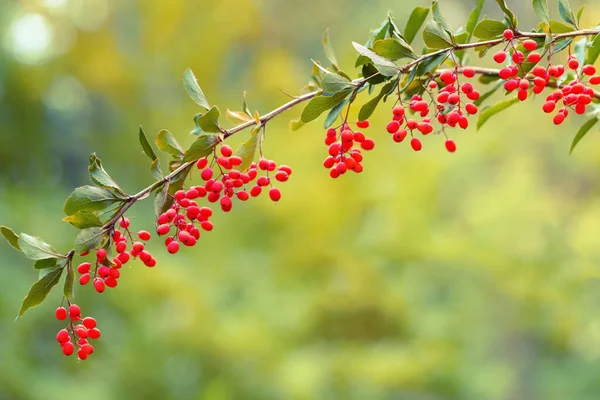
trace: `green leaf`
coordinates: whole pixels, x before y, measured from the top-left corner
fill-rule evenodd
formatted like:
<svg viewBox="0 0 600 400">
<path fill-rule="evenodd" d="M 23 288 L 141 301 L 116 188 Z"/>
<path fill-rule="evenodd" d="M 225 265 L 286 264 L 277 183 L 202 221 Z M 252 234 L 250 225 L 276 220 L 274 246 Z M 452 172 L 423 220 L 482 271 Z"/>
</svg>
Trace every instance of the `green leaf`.
<svg viewBox="0 0 600 400">
<path fill-rule="evenodd" d="M 12 247 L 18 250 L 21 250 L 19 246 L 19 236 L 11 229 L 5 226 L 0 226 L 0 231 L 5 238 Z"/>
<path fill-rule="evenodd" d="M 593 118 L 584 123 L 580 128 L 577 133 L 573 140 L 572 144 L 571 145 L 570 152 L 571 154 L 579 142 L 588 132 L 598 121 L 598 117 L 593 117 Z"/>
<path fill-rule="evenodd" d="M 560 22 L 554 20 L 550 20 L 550 28 L 553 34 L 566 33 L 571 32 L 575 30 L 573 27 L 566 25 Z"/>
<path fill-rule="evenodd" d="M 152 174 L 155 179 L 159 180 L 163 178 L 162 167 L 161 169 L 160 158 L 159 160 L 158 158 L 151 162 L 150 169 Z"/>
<path fill-rule="evenodd" d="M 156 192 L 154 203 L 154 209 L 157 219 L 171 204 L 165 207 L 165 205 L 168 201 L 169 198 L 168 193 L 168 187 L 169 185 L 165 182 Z"/>
<path fill-rule="evenodd" d="M 338 68 L 338 63 L 332 46 L 331 43 L 329 35 L 329 29 L 327 29 L 322 40 L 323 49 L 325 57 L 326 57 L 335 68 Z"/>
<path fill-rule="evenodd" d="M 473 32 L 479 20 L 480 14 L 481 16 L 481 11 L 483 6 L 484 0 L 478 0 L 477 2 L 477 6 L 473 9 L 469 15 L 468 20 L 466 26 L 466 30 L 469 34 L 465 43 L 469 41 L 471 38 Z"/>
<path fill-rule="evenodd" d="M 585 7 L 585 5 L 582 5 L 579 9 L 576 15 L 577 19 L 577 23 L 578 25 L 580 24 L 580 20 Z"/>
<path fill-rule="evenodd" d="M 477 121 L 477 131 L 481 128 L 487 120 L 498 113 L 519 102 L 519 100 L 517 97 L 502 101 L 494 105 L 483 110 L 480 115 Z"/>
<path fill-rule="evenodd" d="M 434 49 L 443 49 L 448 48 L 453 46 L 451 38 L 448 35 L 440 26 L 437 22 L 433 21 L 429 21 L 426 26 L 423 32 L 423 39 L 427 47 Z"/>
<path fill-rule="evenodd" d="M 53 268 L 59 266 L 58 263 L 58 258 L 44 258 L 46 259 L 41 259 L 36 261 L 34 264 L 34 268 L 36 269 L 40 269 Z"/>
<path fill-rule="evenodd" d="M 183 150 L 172 134 L 167 130 L 163 129 L 157 133 L 156 140 L 155 139 L 156 144 L 159 149 L 168 153 L 175 157 L 181 158 L 183 155 Z"/>
<path fill-rule="evenodd" d="M 399 73 L 400 69 L 398 66 L 391 61 L 382 57 L 374 52 L 359 44 L 353 41 L 354 48 L 362 55 L 368 58 L 372 61 L 374 65 L 381 74 L 385 76 L 393 76 Z"/>
<path fill-rule="evenodd" d="M 23 301 L 17 318 L 22 316 L 28 309 L 38 306 L 44 301 L 51 289 L 59 282 L 63 269 L 64 268 L 57 268 L 52 270 L 31 286 L 31 287 L 27 295 Z"/>
<path fill-rule="evenodd" d="M 583 67 L 585 60 L 586 54 L 585 50 L 588 42 L 588 38 L 587 37 L 583 37 L 575 43 L 574 50 L 574 54 L 576 58 L 579 62 L 581 67 L 582 65 Z"/>
<path fill-rule="evenodd" d="M 568 0 L 559 0 L 558 6 L 560 17 L 561 15 L 562 19 L 571 25 L 576 28 L 577 26 L 577 22 L 576 24 L 575 18 Z"/>
<path fill-rule="evenodd" d="M 65 278 L 63 290 L 63 293 L 66 298 L 70 300 L 74 297 L 74 284 L 75 274 L 71 262 L 69 262 L 66 269 L 67 270 L 67 274 Z"/>
<path fill-rule="evenodd" d="M 442 52 L 441 53 L 432 57 L 428 58 L 424 60 L 416 67 L 417 71 L 417 75 L 421 76 L 428 73 L 436 68 L 441 64 L 442 64 L 449 54 L 450 50 Z"/>
<path fill-rule="evenodd" d="M 600 54 L 600 34 L 599 34 L 595 36 L 593 40 L 588 43 L 587 48 L 588 46 L 587 53 L 585 60 L 585 64 L 594 64 Z"/>
<path fill-rule="evenodd" d="M 236 155 L 242 159 L 242 164 L 235 169 L 242 171 L 246 171 L 254 160 L 260 136 L 261 127 L 257 126 L 250 131 L 250 138 L 248 139 L 237 148 Z"/>
<path fill-rule="evenodd" d="M 90 164 L 88 168 L 89 173 L 91 181 L 97 185 L 110 189 L 114 189 L 120 193 L 124 194 L 124 193 L 117 183 L 111 178 L 107 172 L 103 169 L 101 161 L 94 153 L 89 157 Z"/>
<path fill-rule="evenodd" d="M 75 252 L 79 254 L 84 253 L 98 247 L 101 243 L 104 235 L 106 232 L 103 228 L 99 227 L 92 227 L 80 231 L 75 240 L 74 247 Z"/>
<path fill-rule="evenodd" d="M 144 132 L 142 126 L 140 126 L 139 131 L 139 140 L 143 150 L 146 155 L 153 161 L 157 159 L 158 158 L 153 149 L 147 138 L 147 137 Z"/>
<path fill-rule="evenodd" d="M 447 33 L 451 39 L 453 35 L 453 31 L 443 16 L 440 9 L 439 10 L 438 0 L 434 0 L 432 3 L 432 7 L 431 7 L 434 20 L 434 21 L 438 23 L 443 30 Z"/>
<path fill-rule="evenodd" d="M 370 100 L 362 106 L 359 112 L 359 117 L 357 118 L 361 121 L 365 121 L 372 115 L 381 99 L 391 90 L 394 85 L 395 87 L 396 81 L 390 82 L 383 86 L 380 91 L 378 95 Z"/>
<path fill-rule="evenodd" d="M 213 106 L 208 112 L 202 115 L 198 116 L 195 120 L 196 124 L 203 132 L 212 133 L 217 133 L 221 132 L 221 130 L 218 121 L 220 116 L 220 112 L 217 106 Z"/>
<path fill-rule="evenodd" d="M 342 111 L 344 107 L 350 100 L 350 98 L 347 98 L 339 104 L 332 108 L 325 119 L 324 124 L 324 128 L 326 129 L 333 125 L 339 116 Z"/>
<path fill-rule="evenodd" d="M 87 185 L 76 188 L 66 201 L 63 207 L 63 210 L 66 215 L 72 215 L 79 211 L 87 211 L 89 212 L 98 211 L 106 208 L 117 201 L 124 201 L 124 199 L 116 197 L 114 193 L 105 188 Z"/>
<path fill-rule="evenodd" d="M 562 39 L 558 41 L 554 44 L 553 51 L 553 53 L 557 53 L 563 50 L 571 44 L 574 38 L 565 38 L 567 39 Z"/>
<path fill-rule="evenodd" d="M 473 102 L 475 105 L 479 107 L 486 100 L 494 94 L 499 88 L 503 87 L 504 83 L 500 82 L 487 92 L 481 95 L 478 99 Z"/>
<path fill-rule="evenodd" d="M 486 40 L 495 38 L 501 36 L 507 27 L 503 22 L 495 20 L 489 19 L 484 19 L 478 23 L 473 32 L 473 35 L 477 38 Z"/>
<path fill-rule="evenodd" d="M 517 24 L 517 19 L 514 14 L 507 6 L 505 0 L 496 0 L 496 1 L 504 13 L 508 22 L 513 29 L 516 28 Z"/>
<path fill-rule="evenodd" d="M 303 123 L 301 119 L 290 120 L 290 130 L 292 131 L 296 131 L 298 130 L 305 125 L 304 122 Z"/>
<path fill-rule="evenodd" d="M 202 135 L 195 140 L 187 151 L 183 159 L 184 162 L 192 161 L 197 160 L 202 157 L 209 155 L 213 150 L 219 140 L 216 135 Z"/>
<path fill-rule="evenodd" d="M 325 96 L 323 95 L 315 97 L 311 99 L 302 112 L 301 117 L 302 122 L 307 123 L 314 120 L 319 117 L 322 113 L 334 107 L 340 103 L 350 94 L 351 90 L 347 90 L 338 92 L 330 96 Z"/>
<path fill-rule="evenodd" d="M 93 213 L 85 211 L 79 211 L 74 214 L 64 217 L 62 220 L 69 223 L 76 228 L 82 229 L 101 226 L 103 225 L 101 221 L 97 215 Z"/>
<path fill-rule="evenodd" d="M 389 39 L 380 40 L 376 41 L 373 45 L 373 51 L 383 57 L 392 60 L 396 60 L 404 58 L 408 58 L 415 59 L 416 57 L 412 48 L 405 43 L 402 43 L 402 41 L 395 38 L 387 38 Z"/>
<path fill-rule="evenodd" d="M 228 108 L 226 111 L 226 118 L 231 122 L 235 124 L 240 124 L 248 122 L 254 119 L 253 118 L 253 117 L 245 112 L 246 111 L 230 111 Z"/>
<path fill-rule="evenodd" d="M 56 251 L 52 246 L 45 242 L 40 238 L 31 236 L 24 233 L 19 234 L 19 240 L 18 245 L 25 255 L 27 257 L 34 260 L 37 260 L 56 257 L 58 255 Z"/>
<path fill-rule="evenodd" d="M 549 12 L 547 2 L 547 0 L 532 0 L 534 10 L 536 14 L 540 19 L 540 20 L 544 22 L 548 25 L 550 24 L 549 20 L 550 20 Z"/>
<path fill-rule="evenodd" d="M 336 73 L 328 73 L 323 79 L 321 83 L 322 87 L 324 91 L 330 93 L 334 93 L 350 89 L 356 86 L 353 82 L 346 78 Z"/>
<path fill-rule="evenodd" d="M 429 8 L 419 7 L 415 7 L 407 21 L 406 26 L 404 30 L 404 36 L 406 40 L 409 44 L 413 41 L 426 19 L 429 13 Z"/>
<path fill-rule="evenodd" d="M 184 73 L 183 77 L 183 81 L 184 87 L 191 99 L 199 105 L 207 110 L 211 107 L 210 106 L 205 96 L 200 87 L 194 74 L 191 69 L 188 68 Z"/>
</svg>

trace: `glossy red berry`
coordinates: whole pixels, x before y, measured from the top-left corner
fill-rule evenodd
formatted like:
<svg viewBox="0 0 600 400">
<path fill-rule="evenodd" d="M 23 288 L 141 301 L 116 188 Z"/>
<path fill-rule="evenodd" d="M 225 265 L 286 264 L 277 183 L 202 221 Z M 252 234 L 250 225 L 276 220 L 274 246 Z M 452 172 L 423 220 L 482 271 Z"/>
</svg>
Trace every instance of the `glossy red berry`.
<svg viewBox="0 0 600 400">
<path fill-rule="evenodd" d="M 55 314 L 57 319 L 61 321 L 66 319 L 67 315 L 67 310 L 63 307 L 58 307 L 56 310 Z"/>
<path fill-rule="evenodd" d="M 527 51 L 531 51 L 536 50 L 537 46 L 537 45 L 536 41 L 530 39 L 526 39 L 528 40 L 523 41 L 523 46 Z"/>
<path fill-rule="evenodd" d="M 100 293 L 104 292 L 105 288 L 105 284 L 103 279 L 99 278 L 95 278 L 93 282 L 93 285 L 95 289 L 98 293 Z"/>
<path fill-rule="evenodd" d="M 506 40 L 510 40 L 513 39 L 514 35 L 513 31 L 509 29 L 507 29 L 503 32 L 503 36 Z"/>
<path fill-rule="evenodd" d="M 412 138 L 410 142 L 411 146 L 414 151 L 419 151 L 422 149 L 422 145 L 421 141 L 417 138 Z"/>
<path fill-rule="evenodd" d="M 358 121 L 356 124 L 358 128 L 364 129 L 368 128 L 370 124 L 368 120 L 364 120 L 366 121 Z"/>
<path fill-rule="evenodd" d="M 172 254 L 176 254 L 179 251 L 180 247 L 179 243 L 176 241 L 171 241 L 168 245 L 167 247 L 167 251 Z"/>
<path fill-rule="evenodd" d="M 453 153 L 456 151 L 456 146 L 455 142 L 451 139 L 447 139 L 445 143 L 445 146 L 448 152 Z"/>
<path fill-rule="evenodd" d="M 498 51 L 498 52 L 494 54 L 493 58 L 495 62 L 499 64 L 504 62 L 505 61 L 507 56 L 505 51 Z"/>
<path fill-rule="evenodd" d="M 95 328 L 92 328 L 88 330 L 88 338 L 93 339 L 98 339 L 101 335 L 101 333 L 99 329 Z"/>
<path fill-rule="evenodd" d="M 80 307 L 74 304 L 71 304 L 69 308 L 69 314 L 70 318 L 74 321 L 79 321 L 77 320 L 81 319 L 81 312 Z"/>
<path fill-rule="evenodd" d="M 85 263 L 81 263 L 77 268 L 78 273 L 82 274 L 89 273 L 90 271 L 91 264 L 86 262 Z"/>
<path fill-rule="evenodd" d="M 73 354 L 74 352 L 74 347 L 73 343 L 69 342 L 67 342 L 62 345 L 62 351 L 64 355 L 69 356 Z"/>
<path fill-rule="evenodd" d="M 371 150 L 373 149 L 375 144 L 373 140 L 371 139 L 365 139 L 361 144 L 361 148 L 365 150 Z"/>
<path fill-rule="evenodd" d="M 281 196 L 281 192 L 276 188 L 271 188 L 269 191 L 269 197 L 270 197 L 272 201 L 276 202 L 280 200 Z"/>
<path fill-rule="evenodd" d="M 82 285 L 86 285 L 90 281 L 91 277 L 89 273 L 85 273 L 84 275 L 83 273 L 79 279 L 79 283 Z"/>
<path fill-rule="evenodd" d="M 105 249 L 99 249 L 96 253 L 97 260 L 99 261 L 103 261 L 106 257 L 107 253 Z"/>
<path fill-rule="evenodd" d="M 120 227 L 125 229 L 129 227 L 130 226 L 130 222 L 128 218 L 124 217 L 122 217 L 119 221 L 119 223 Z"/>
<path fill-rule="evenodd" d="M 63 329 L 59 331 L 56 337 L 57 341 L 62 344 L 66 343 L 71 340 L 70 339 L 69 332 L 65 329 Z"/>
</svg>

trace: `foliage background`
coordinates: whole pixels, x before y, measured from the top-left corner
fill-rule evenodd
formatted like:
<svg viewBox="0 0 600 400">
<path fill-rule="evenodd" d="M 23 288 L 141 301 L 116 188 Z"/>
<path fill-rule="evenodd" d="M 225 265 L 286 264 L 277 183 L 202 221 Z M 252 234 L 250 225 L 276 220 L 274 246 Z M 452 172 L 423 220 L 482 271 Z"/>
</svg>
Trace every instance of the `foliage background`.
<svg viewBox="0 0 600 400">
<path fill-rule="evenodd" d="M 86 399 L 548 399 L 597 399 L 600 388 L 600 273 L 600 138 L 592 131 L 572 156 L 567 156 L 571 138 L 582 119 L 572 118 L 558 130 L 541 110 L 540 98 L 507 111 L 479 131 L 455 132 L 459 152 L 447 155 L 441 137 L 427 137 L 423 151 L 415 155 L 406 143 L 395 145 L 382 128 L 390 116 L 387 104 L 371 120 L 377 149 L 366 157 L 364 173 L 332 181 L 320 164 L 326 153 L 320 121 L 292 134 L 286 124 L 301 111 L 293 110 L 269 124 L 265 155 L 295 168 L 291 181 L 282 185 L 283 200 L 275 206 L 266 197 L 235 207 L 229 216 L 217 212 L 215 232 L 203 236 L 197 247 L 169 257 L 157 240 L 151 245 L 160 265 L 152 270 L 135 263 L 125 270 L 118 288 L 100 295 L 79 289 L 77 303 L 98 319 L 103 335 L 91 360 L 80 363 L 62 356 L 53 336 L 61 325 L 53 317 L 59 293 L 15 323 L 18 305 L 37 275 L 26 259 L 2 241 L 0 253 L 0 399 L 60 399 L 84 394 Z M 287 100 L 279 89 L 295 94 L 308 78 L 311 58 L 321 58 L 320 39 L 327 26 L 348 73 L 355 57 L 349 41 L 359 41 L 391 11 L 402 27 L 408 12 L 422 1 L 156 0 L 4 0 L 0 6 L 0 223 L 42 237 L 63 251 L 69 250 L 75 230 L 61 220 L 61 205 L 74 186 L 86 183 L 87 155 L 96 150 L 110 173 L 131 193 L 152 182 L 146 160 L 136 140 L 140 122 L 149 134 L 166 127 L 187 145 L 196 107 L 181 87 L 181 73 L 192 66 L 212 104 L 238 109 L 245 89 L 252 107 L 265 112 Z M 440 1 L 454 28 L 464 22 L 474 0 Z M 509 1 L 524 27 L 537 25 L 529 2 Z M 135 207 L 135 228 L 152 229 L 151 204 Z M 589 0 L 582 26 L 594 26 L 600 18 L 600 6 Z M 500 17 L 500 12 L 489 1 L 487 15 Z"/>
</svg>

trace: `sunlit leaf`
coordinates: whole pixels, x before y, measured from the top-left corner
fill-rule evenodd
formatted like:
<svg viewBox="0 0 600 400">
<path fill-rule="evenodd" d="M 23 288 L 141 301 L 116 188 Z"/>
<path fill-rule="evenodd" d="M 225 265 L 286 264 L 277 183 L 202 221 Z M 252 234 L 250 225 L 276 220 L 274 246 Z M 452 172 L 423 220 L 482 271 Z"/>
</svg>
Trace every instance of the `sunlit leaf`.
<svg viewBox="0 0 600 400">
<path fill-rule="evenodd" d="M 575 148 L 580 141 L 591 129 L 598 121 L 598 117 L 593 117 L 593 118 L 584 123 L 580 128 L 577 133 L 572 142 L 570 150 L 571 154 Z"/>
<path fill-rule="evenodd" d="M 23 301 L 17 318 L 22 316 L 28 309 L 38 306 L 44 301 L 51 289 L 59 282 L 63 269 L 64 268 L 57 268 L 50 271 L 42 277 L 42 278 L 32 285 L 27 295 Z"/>
<path fill-rule="evenodd" d="M 350 94 L 351 90 L 347 90 L 338 92 L 330 96 L 318 96 L 310 100 L 304 109 L 301 115 L 301 120 L 305 123 L 312 121 L 319 117 L 322 113 L 334 107 L 340 103 Z"/>
<path fill-rule="evenodd" d="M 0 226 L 0 231 L 5 238 L 12 247 L 18 250 L 21 250 L 19 246 L 19 236 L 11 229 L 5 226 Z"/>
<path fill-rule="evenodd" d="M 184 73 L 183 77 L 183 81 L 184 87 L 191 99 L 199 105 L 207 110 L 211 107 L 210 106 L 205 96 L 200 87 L 194 74 L 191 69 L 188 68 Z"/>
<path fill-rule="evenodd" d="M 119 198 L 111 191 L 105 188 L 88 185 L 76 188 L 66 201 L 63 207 L 63 210 L 66 215 L 72 215 L 80 211 L 85 211 L 90 212 L 102 210 L 119 201 L 124 201 L 124 198 Z"/>
<path fill-rule="evenodd" d="M 508 99 L 500 102 L 492 106 L 485 109 L 481 112 L 479 117 L 477 121 L 477 130 L 479 130 L 485 123 L 487 121 L 493 116 L 503 111 L 509 107 L 519 102 L 519 99 L 515 97 L 515 98 Z"/>
<path fill-rule="evenodd" d="M 179 158 L 183 156 L 183 149 L 171 133 L 167 130 L 163 129 L 157 133 L 155 142 L 157 146 L 160 150 L 164 151 L 171 155 Z"/>
</svg>

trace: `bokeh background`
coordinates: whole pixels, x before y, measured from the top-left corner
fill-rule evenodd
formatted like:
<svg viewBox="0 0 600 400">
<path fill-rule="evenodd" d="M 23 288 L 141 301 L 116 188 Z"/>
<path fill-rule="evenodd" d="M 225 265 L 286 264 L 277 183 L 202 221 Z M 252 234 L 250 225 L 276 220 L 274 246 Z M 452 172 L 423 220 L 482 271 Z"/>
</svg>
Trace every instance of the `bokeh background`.
<svg viewBox="0 0 600 400">
<path fill-rule="evenodd" d="M 428 137 L 420 154 L 411 151 L 407 143 L 394 144 L 383 129 L 390 115 L 387 104 L 375 113 L 369 133 L 378 142 L 374 152 L 366 155 L 364 173 L 333 181 L 321 165 L 326 153 L 322 120 L 291 133 L 287 122 L 300 114 L 298 108 L 269 123 L 265 155 L 295 168 L 290 182 L 280 185 L 284 198 L 275 206 L 266 197 L 235 206 L 229 215 L 216 214 L 214 232 L 204 235 L 197 246 L 170 257 L 157 240 L 150 245 L 160 265 L 152 270 L 136 263 L 125 269 L 118 288 L 98 295 L 88 287 L 77 292 L 77 303 L 98 321 L 103 334 L 92 357 L 84 363 L 62 356 L 54 338 L 61 325 L 52 315 L 61 298 L 58 290 L 42 305 L 14 322 L 20 302 L 37 275 L 26 258 L 0 241 L 0 399 L 186 399 L 209 400 L 246 399 L 557 399 L 599 399 L 600 391 L 600 137 L 593 130 L 570 157 L 567 150 L 582 118 L 572 117 L 558 130 L 541 110 L 539 97 L 497 116 L 479 131 L 454 132 L 458 152 L 446 154 L 441 137 Z M 180 85 L 183 71 L 192 66 L 211 104 L 239 110 L 243 91 L 247 89 L 250 107 L 264 113 L 288 100 L 281 90 L 296 94 L 308 79 L 312 59 L 322 59 L 320 40 L 327 26 L 344 69 L 354 76 L 351 41 L 365 42 L 370 28 L 378 26 L 390 10 L 402 27 L 410 10 L 429 1 L 286 0 L 2 0 L 0 12 L 0 224 L 41 237 L 63 251 L 70 249 L 75 230 L 62 221 L 61 204 L 74 187 L 87 183 L 87 156 L 96 151 L 113 177 L 132 193 L 152 182 L 147 161 L 136 139 L 140 123 L 151 136 L 166 127 L 185 145 L 191 143 L 192 116 L 199 111 Z M 475 0 L 442 0 L 440 5 L 455 28 L 464 22 Z M 131 214 L 136 229 L 153 229 L 151 204 L 139 204 Z M 537 25 L 529 1 L 508 1 L 525 28 Z M 582 25 L 593 26 L 600 18 L 600 4 L 589 0 Z M 484 13 L 501 18 L 495 2 L 489 0 Z M 556 1 L 549 2 L 556 17 Z M 584 2 L 571 0 L 574 9 Z"/>
</svg>

